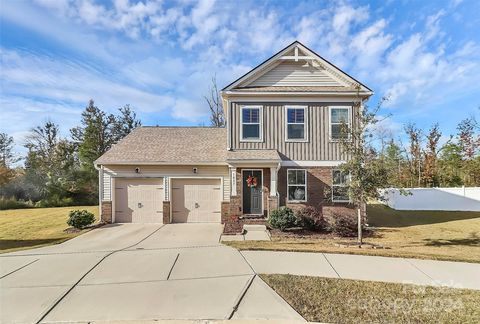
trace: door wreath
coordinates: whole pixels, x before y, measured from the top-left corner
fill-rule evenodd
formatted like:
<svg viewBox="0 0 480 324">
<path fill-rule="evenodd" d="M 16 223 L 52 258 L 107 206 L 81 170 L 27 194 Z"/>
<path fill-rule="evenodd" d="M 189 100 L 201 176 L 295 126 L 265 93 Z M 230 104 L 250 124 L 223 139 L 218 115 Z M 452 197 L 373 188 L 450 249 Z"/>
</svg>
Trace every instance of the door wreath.
<svg viewBox="0 0 480 324">
<path fill-rule="evenodd" d="M 246 178 L 247 186 L 250 188 L 255 188 L 257 186 L 258 182 L 257 177 L 252 177 L 254 176 L 249 175 L 247 179 Z"/>
</svg>

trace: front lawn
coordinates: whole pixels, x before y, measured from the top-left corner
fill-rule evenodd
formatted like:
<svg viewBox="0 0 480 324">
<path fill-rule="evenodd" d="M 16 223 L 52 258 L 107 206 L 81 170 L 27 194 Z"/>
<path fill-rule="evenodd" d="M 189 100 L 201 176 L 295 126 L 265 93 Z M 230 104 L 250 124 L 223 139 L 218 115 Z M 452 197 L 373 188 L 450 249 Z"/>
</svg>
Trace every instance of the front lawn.
<svg viewBox="0 0 480 324">
<path fill-rule="evenodd" d="M 18 250 L 33 248 L 47 245 L 60 243 L 81 234 L 86 231 L 81 231 L 73 233 L 65 233 L 64 230 L 69 227 L 66 223 L 69 211 L 79 209 L 85 209 L 93 213 L 98 219 L 98 206 L 74 206 L 70 207 L 42 208 L 7 210 L 0 211 L 0 253 L 10 252 Z"/>
<path fill-rule="evenodd" d="M 244 250 L 273 250 L 315 252 L 345 253 L 402 257 L 472 262 L 480 262 L 480 212 L 454 212 L 432 211 L 397 211 L 379 204 L 370 204 L 368 208 L 368 224 L 377 228 L 373 237 L 366 238 L 364 242 L 380 245 L 389 249 L 362 249 L 354 247 L 345 248 L 335 245 L 341 242 L 348 242 L 348 239 L 336 239 L 331 237 L 321 238 L 313 236 L 296 236 L 272 235 L 272 241 L 240 241 L 226 242 L 225 244 Z"/>
<path fill-rule="evenodd" d="M 286 275 L 269 275 L 261 274 L 261 278 L 281 296 L 299 313 L 307 320 L 330 323 L 477 323 L 480 316 L 480 291 L 471 290 L 420 286 L 402 284 L 327 278 Z"/>
</svg>

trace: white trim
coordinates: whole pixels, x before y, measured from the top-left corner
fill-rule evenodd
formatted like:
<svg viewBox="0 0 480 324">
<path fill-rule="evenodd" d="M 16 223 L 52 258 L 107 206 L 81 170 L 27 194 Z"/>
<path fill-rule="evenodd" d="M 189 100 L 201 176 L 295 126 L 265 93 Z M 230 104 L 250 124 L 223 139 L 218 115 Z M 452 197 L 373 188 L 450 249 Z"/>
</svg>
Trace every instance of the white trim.
<svg viewBox="0 0 480 324">
<path fill-rule="evenodd" d="M 263 106 L 259 105 L 241 105 L 240 108 L 240 142 L 263 142 Z M 258 121 L 259 129 L 259 138 L 246 138 L 246 140 L 243 136 L 243 110 L 246 109 L 258 109 L 259 111 L 259 123 Z M 255 125 L 258 123 L 247 123 L 251 125 Z"/>
<path fill-rule="evenodd" d="M 287 168 L 286 185 L 287 186 L 286 191 L 286 201 L 289 203 L 297 203 L 306 202 L 308 201 L 307 190 L 307 175 L 308 173 L 306 169 L 291 168 Z M 290 200 L 289 197 L 289 186 L 304 186 L 301 184 L 294 184 L 290 185 L 288 179 L 288 172 L 290 171 L 304 171 L 305 182 L 304 187 L 305 185 L 305 199 L 303 200 Z"/>
<path fill-rule="evenodd" d="M 284 128 L 285 132 L 285 142 L 307 142 L 309 141 L 308 130 L 308 106 L 302 105 L 285 105 L 284 109 L 285 117 L 285 124 Z M 302 139 L 289 139 L 288 136 L 288 125 L 291 124 L 302 124 L 300 123 L 289 123 L 288 120 L 288 109 L 303 109 L 304 113 L 304 123 L 303 121 L 304 129 L 304 138 Z"/>
<path fill-rule="evenodd" d="M 276 197 L 278 193 L 278 166 L 274 167 L 270 167 L 270 196 L 272 197 Z"/>
<path fill-rule="evenodd" d="M 242 169 L 241 176 L 241 180 L 242 186 L 241 184 L 242 192 L 241 198 L 242 206 L 242 215 L 264 215 L 265 208 L 264 203 L 264 197 L 263 192 L 264 182 L 263 169 Z M 261 172 L 262 182 L 261 180 L 262 186 L 261 191 L 261 195 L 262 203 L 261 201 L 262 210 L 261 214 L 256 214 L 248 213 L 250 214 L 245 214 L 243 203 L 243 179 L 244 179 L 243 175 L 244 171 L 259 171 Z"/>
<path fill-rule="evenodd" d="M 149 162 L 141 161 L 117 161 L 115 162 L 100 163 L 96 165 L 98 165 L 102 166 L 117 165 L 150 165 L 154 166 L 159 165 L 176 165 L 174 166 L 183 165 L 205 165 L 224 166 L 228 164 L 224 161 L 212 162 L 187 162 L 165 161 L 153 161 Z"/>
<path fill-rule="evenodd" d="M 353 97 L 364 96 L 368 97 L 374 94 L 370 91 L 360 92 L 351 92 L 323 91 L 301 92 L 298 91 L 292 92 L 285 92 L 277 91 L 273 92 L 269 91 L 224 91 L 223 94 L 228 95 L 249 95 L 247 96 L 256 95 L 283 95 L 287 96 L 292 95 L 300 96 L 298 95 L 309 96 L 316 96 L 314 95 L 320 96 L 324 95 L 341 96 L 351 96 Z"/>
<path fill-rule="evenodd" d="M 339 139 L 333 139 L 332 136 L 332 121 L 331 119 L 332 109 L 347 109 L 348 111 L 348 120 L 347 124 L 349 128 L 351 128 L 353 124 L 352 107 L 353 106 L 328 106 L 328 114 L 329 132 L 328 136 L 330 142 L 338 142 L 341 140 Z"/>
<path fill-rule="evenodd" d="M 238 196 L 237 195 L 237 186 L 236 171 L 236 167 L 232 166 L 229 167 L 230 181 L 230 197 Z"/>
<path fill-rule="evenodd" d="M 346 162 L 344 161 L 312 161 L 314 160 L 306 161 L 302 161 L 291 160 L 287 161 L 282 161 L 281 164 L 282 167 L 296 167 L 294 166 L 301 167 L 336 167 Z"/>
<path fill-rule="evenodd" d="M 231 97 L 232 103 L 248 105 L 251 101 L 253 105 L 254 104 L 258 104 L 260 102 L 272 103 L 273 102 L 278 103 L 282 103 L 282 106 L 286 104 L 299 104 L 314 103 L 319 105 L 328 106 L 329 104 L 336 103 L 340 104 L 344 103 L 347 105 L 351 105 L 355 102 L 355 98 L 351 96 L 339 97 L 334 97 L 314 96 L 310 97 L 290 96 L 280 97 L 282 96 L 244 96 L 246 97 L 239 96 Z"/>
<path fill-rule="evenodd" d="M 334 185 L 333 180 L 334 179 L 333 174 L 336 170 L 337 171 L 343 172 L 339 169 L 332 169 L 332 191 L 332 202 L 343 203 L 350 203 L 351 201 L 350 199 L 346 200 L 335 200 L 334 197 L 334 187 L 348 187 L 348 183 L 347 185 Z M 347 176 L 350 177 L 350 175 Z"/>
<path fill-rule="evenodd" d="M 104 192 L 104 178 L 103 180 L 104 174 L 104 169 L 102 165 L 99 170 L 99 212 L 99 222 L 103 221 L 102 220 L 102 207 Z"/>
<path fill-rule="evenodd" d="M 116 207 L 115 209 L 116 201 L 116 179 L 113 177 L 111 177 L 111 208 L 112 216 L 111 214 L 112 223 L 115 223 L 115 219 Z"/>
</svg>

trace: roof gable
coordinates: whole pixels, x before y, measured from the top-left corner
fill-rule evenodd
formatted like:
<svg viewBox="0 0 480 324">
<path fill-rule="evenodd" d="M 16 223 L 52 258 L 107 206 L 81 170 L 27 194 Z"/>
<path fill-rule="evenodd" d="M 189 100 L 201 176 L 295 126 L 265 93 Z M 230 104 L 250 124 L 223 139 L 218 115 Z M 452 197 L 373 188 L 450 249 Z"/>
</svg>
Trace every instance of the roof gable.
<svg viewBox="0 0 480 324">
<path fill-rule="evenodd" d="M 295 42 L 291 44 L 244 75 L 227 86 L 221 91 L 234 91 L 238 89 L 265 87 L 317 87 L 319 90 L 322 87 L 335 87 L 348 89 L 350 91 L 358 84 L 360 87 L 360 92 L 371 94 L 372 90 L 323 58 L 296 40 Z"/>
</svg>

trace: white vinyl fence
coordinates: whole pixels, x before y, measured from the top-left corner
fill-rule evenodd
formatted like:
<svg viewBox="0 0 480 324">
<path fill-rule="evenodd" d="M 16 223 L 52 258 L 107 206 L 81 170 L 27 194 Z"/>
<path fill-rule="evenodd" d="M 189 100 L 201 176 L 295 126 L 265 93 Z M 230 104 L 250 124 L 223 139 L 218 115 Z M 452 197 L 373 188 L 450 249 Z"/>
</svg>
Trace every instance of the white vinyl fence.
<svg viewBox="0 0 480 324">
<path fill-rule="evenodd" d="M 404 189 L 412 194 L 410 195 L 401 195 L 399 190 L 394 188 L 384 190 L 384 196 L 387 199 L 386 204 L 393 209 L 402 210 L 432 210 L 455 211 L 480 211 L 480 187 L 462 187 L 458 188 L 420 188 Z"/>
</svg>

